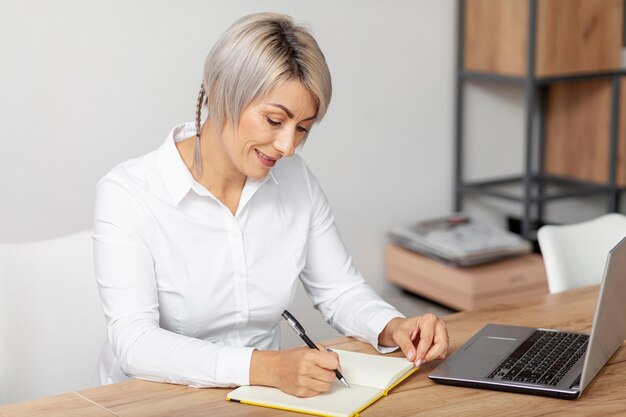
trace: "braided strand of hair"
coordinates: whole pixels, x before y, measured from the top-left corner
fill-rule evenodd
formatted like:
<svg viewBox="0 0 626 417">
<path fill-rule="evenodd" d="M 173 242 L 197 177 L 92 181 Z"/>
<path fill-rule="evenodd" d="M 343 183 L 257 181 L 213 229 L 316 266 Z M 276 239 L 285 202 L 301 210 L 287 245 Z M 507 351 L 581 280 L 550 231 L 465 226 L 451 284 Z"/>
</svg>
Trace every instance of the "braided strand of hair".
<svg viewBox="0 0 626 417">
<path fill-rule="evenodd" d="M 194 150 L 194 156 L 193 169 L 198 177 L 200 176 L 202 169 L 201 146 L 200 147 L 201 125 L 201 118 L 202 106 L 204 98 L 205 93 L 204 84 L 202 83 L 197 99 L 196 110 L 196 138 Z"/>
</svg>

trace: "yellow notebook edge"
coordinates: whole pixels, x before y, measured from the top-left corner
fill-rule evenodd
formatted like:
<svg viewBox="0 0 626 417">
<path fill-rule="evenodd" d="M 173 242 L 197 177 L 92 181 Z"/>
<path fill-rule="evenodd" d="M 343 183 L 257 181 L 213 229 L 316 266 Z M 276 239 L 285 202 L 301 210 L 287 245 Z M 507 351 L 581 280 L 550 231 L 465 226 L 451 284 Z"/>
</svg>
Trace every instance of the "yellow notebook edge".
<svg viewBox="0 0 626 417">
<path fill-rule="evenodd" d="M 419 367 L 413 367 L 410 371 L 400 378 L 388 388 L 385 391 L 385 395 L 387 395 L 389 391 L 396 387 L 398 385 L 414 373 L 420 369 Z"/>
<path fill-rule="evenodd" d="M 266 403 L 257 403 L 252 401 L 232 399 L 227 395 L 226 400 L 228 401 L 250 405 L 259 406 L 274 409 L 296 412 L 304 414 L 320 416 L 321 417 L 334 417 L 333 415 L 314 412 L 303 410 L 302 409 L 286 407 L 282 406 L 270 405 Z M 379 395 L 375 397 L 359 409 L 354 412 L 350 417 L 359 417 L 360 413 L 384 396 L 388 395 L 389 391 L 394 388 L 414 373 L 419 370 L 419 367 L 414 367 L 391 385 L 390 387 L 381 391 Z"/>
<path fill-rule="evenodd" d="M 405 374 L 391 385 L 389 388 L 382 390 L 381 394 L 365 404 L 362 408 L 358 409 L 352 417 L 357 417 L 361 412 L 374 403 L 384 396 L 388 395 L 389 391 L 396 387 L 398 385 L 414 373 L 419 370 L 419 367 L 413 367 L 410 371 Z"/>
<path fill-rule="evenodd" d="M 329 414 L 323 414 L 315 412 L 308 411 L 296 408 L 284 407 L 280 406 L 270 405 L 266 403 L 258 403 L 245 400 L 240 400 L 232 399 L 228 396 L 225 398 L 229 401 L 244 404 L 264 407 L 267 408 L 282 410 L 300 413 L 305 414 L 318 416 L 323 417 L 336 417 Z M 358 417 L 358 413 L 351 415 L 351 417 Z"/>
</svg>

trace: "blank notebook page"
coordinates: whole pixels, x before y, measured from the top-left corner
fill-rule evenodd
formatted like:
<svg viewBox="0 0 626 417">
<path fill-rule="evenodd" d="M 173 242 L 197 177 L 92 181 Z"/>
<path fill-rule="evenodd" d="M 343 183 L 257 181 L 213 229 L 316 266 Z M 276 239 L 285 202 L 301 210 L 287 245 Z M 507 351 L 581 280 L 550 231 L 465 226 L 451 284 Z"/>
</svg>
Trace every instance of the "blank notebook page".
<svg viewBox="0 0 626 417">
<path fill-rule="evenodd" d="M 252 404 L 256 403 L 283 409 L 288 409 L 321 414 L 331 416 L 348 416 L 361 409 L 375 399 L 397 379 L 413 367 L 405 358 L 396 358 L 335 350 L 339 355 L 343 375 L 352 387 L 348 388 L 335 379 L 330 391 L 311 398 L 300 398 L 285 393 L 275 388 L 258 386 L 243 386 L 229 394 L 229 398 L 244 401 Z"/>
</svg>

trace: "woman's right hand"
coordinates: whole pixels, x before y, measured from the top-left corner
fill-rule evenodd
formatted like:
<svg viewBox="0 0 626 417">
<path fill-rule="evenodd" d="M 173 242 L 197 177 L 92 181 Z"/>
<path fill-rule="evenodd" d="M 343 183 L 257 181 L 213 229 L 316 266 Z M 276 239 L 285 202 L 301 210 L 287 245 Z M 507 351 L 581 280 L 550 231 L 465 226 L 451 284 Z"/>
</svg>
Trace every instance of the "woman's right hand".
<svg viewBox="0 0 626 417">
<path fill-rule="evenodd" d="M 297 347 L 291 349 L 276 351 L 267 351 L 255 350 L 252 354 L 250 369 L 250 384 L 276 387 L 285 392 L 300 397 L 311 397 L 329 391 L 336 376 L 334 370 L 339 368 L 339 356 L 334 352 L 327 351 L 323 346 L 319 348 L 323 350 L 316 350 L 305 347 Z"/>
</svg>

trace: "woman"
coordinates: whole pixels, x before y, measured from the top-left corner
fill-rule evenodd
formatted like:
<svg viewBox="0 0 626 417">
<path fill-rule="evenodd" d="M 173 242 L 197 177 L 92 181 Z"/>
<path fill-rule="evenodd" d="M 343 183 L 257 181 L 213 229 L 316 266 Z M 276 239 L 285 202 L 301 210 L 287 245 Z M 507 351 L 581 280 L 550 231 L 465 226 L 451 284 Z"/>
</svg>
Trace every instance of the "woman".
<svg viewBox="0 0 626 417">
<path fill-rule="evenodd" d="M 449 338 L 444 323 L 432 314 L 407 319 L 375 294 L 355 268 L 340 239 L 327 201 L 318 183 L 299 156 L 293 156 L 296 148 L 306 139 L 313 125 L 323 118 L 331 98 L 331 78 L 323 55 L 311 35 L 285 15 L 262 13 L 243 17 L 224 33 L 207 57 L 194 122 L 175 127 L 159 150 L 116 166 L 98 184 L 94 229 L 94 247 L 97 277 L 108 326 L 108 337 L 98 366 L 99 383 L 112 383 L 130 377 L 202 387 L 254 384 L 272 386 L 297 396 L 312 396 L 329 390 L 339 364 L 337 354 L 303 347 L 278 351 L 281 314 L 293 301 L 297 277 L 303 282 L 306 291 L 325 319 L 342 333 L 370 343 L 382 353 L 401 348 L 408 360 L 418 363 L 445 357 Z M 201 108 L 208 108 L 208 118 L 201 124 Z"/>
</svg>

